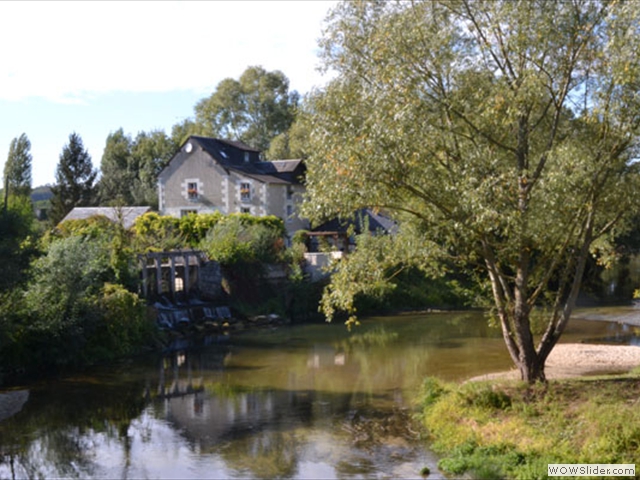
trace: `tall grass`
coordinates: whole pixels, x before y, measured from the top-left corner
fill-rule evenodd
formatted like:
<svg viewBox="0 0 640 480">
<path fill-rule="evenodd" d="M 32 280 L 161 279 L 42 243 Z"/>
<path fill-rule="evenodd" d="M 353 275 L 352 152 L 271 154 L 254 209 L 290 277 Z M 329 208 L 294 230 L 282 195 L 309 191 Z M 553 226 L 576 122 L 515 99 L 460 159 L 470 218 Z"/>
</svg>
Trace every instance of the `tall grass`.
<svg viewBox="0 0 640 480">
<path fill-rule="evenodd" d="M 637 373 L 626 376 L 559 381 L 543 386 L 530 387 L 517 381 L 494 384 L 483 382 L 471 382 L 461 385 L 444 384 L 434 379 L 425 380 L 422 393 L 423 421 L 429 432 L 432 448 L 442 456 L 438 466 L 445 472 L 454 475 L 465 474 L 473 478 L 488 479 L 502 478 L 525 479 L 546 478 L 548 463 L 640 463 L 640 384 Z"/>
</svg>

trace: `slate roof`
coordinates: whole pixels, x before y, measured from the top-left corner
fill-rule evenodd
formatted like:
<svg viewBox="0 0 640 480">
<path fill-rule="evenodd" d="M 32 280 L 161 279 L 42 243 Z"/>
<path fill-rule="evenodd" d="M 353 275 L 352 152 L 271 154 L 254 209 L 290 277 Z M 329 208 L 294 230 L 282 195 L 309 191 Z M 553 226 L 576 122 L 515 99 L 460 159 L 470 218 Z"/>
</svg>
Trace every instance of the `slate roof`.
<svg viewBox="0 0 640 480">
<path fill-rule="evenodd" d="M 346 233 L 350 226 L 355 225 L 355 233 L 359 234 L 363 231 L 365 224 L 365 218 L 368 219 L 369 227 L 369 232 L 374 233 L 381 231 L 384 233 L 397 233 L 397 225 L 394 221 L 387 217 L 370 209 L 361 209 L 356 212 L 352 218 L 346 219 L 341 219 L 337 218 L 324 223 L 312 229 L 311 232 L 331 232 Z"/>
<path fill-rule="evenodd" d="M 69 220 L 81 220 L 96 216 L 103 216 L 114 222 L 117 220 L 121 211 L 124 227 L 127 229 L 131 228 L 138 217 L 150 211 L 152 207 L 146 206 L 126 206 L 124 207 L 76 207 L 63 218 L 62 222 Z"/>
<path fill-rule="evenodd" d="M 241 165 L 245 163 L 244 154 L 246 151 L 250 154 L 253 161 L 259 160 L 260 151 L 253 148 L 241 142 L 237 141 L 223 140 L 214 138 L 197 136 L 191 136 L 188 138 L 198 144 L 215 159 L 225 166 Z"/>
<path fill-rule="evenodd" d="M 305 167 L 302 160 L 280 160 L 271 162 L 260 162 L 251 164 L 247 164 L 229 167 L 229 169 L 239 172 L 246 176 L 265 183 L 276 183 L 285 184 L 300 183 L 300 178 L 304 175 Z"/>
<path fill-rule="evenodd" d="M 188 140 L 199 146 L 222 166 L 226 169 L 240 173 L 244 176 L 265 183 L 288 184 L 295 184 L 300 183 L 305 171 L 304 161 L 298 159 L 292 160 L 260 161 L 260 151 L 241 142 L 191 135 Z M 250 162 L 245 161 L 245 152 L 250 154 Z"/>
</svg>

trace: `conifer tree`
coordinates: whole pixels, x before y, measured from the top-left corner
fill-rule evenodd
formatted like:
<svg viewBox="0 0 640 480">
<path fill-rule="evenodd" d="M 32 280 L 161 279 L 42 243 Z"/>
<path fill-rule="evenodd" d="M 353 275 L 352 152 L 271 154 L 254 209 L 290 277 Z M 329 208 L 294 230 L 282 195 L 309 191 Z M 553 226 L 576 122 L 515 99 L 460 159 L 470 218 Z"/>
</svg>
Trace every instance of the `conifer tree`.
<svg viewBox="0 0 640 480">
<path fill-rule="evenodd" d="M 51 220 L 55 226 L 68 213 L 76 206 L 87 206 L 91 204 L 94 184 L 97 174 L 93 167 L 90 154 L 84 148 L 81 137 L 74 132 L 69 137 L 69 143 L 63 147 L 56 173 L 56 184 L 52 188 L 53 196 L 51 200 Z"/>
</svg>

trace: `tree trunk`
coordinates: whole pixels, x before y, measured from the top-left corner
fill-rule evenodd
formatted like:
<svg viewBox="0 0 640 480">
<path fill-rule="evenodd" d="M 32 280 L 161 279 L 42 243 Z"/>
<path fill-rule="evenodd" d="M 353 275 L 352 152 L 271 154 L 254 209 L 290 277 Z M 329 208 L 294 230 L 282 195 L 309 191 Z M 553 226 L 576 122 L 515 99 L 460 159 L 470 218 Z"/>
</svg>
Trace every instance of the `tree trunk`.
<svg viewBox="0 0 640 480">
<path fill-rule="evenodd" d="M 545 369 L 545 360 L 540 359 L 538 355 L 534 353 L 534 355 L 530 356 L 524 356 L 522 360 L 517 362 L 516 363 L 521 375 L 522 380 L 530 384 L 538 382 L 546 382 Z"/>
<path fill-rule="evenodd" d="M 507 315 L 500 315 L 503 333 L 508 350 L 513 362 L 520 372 L 522 380 L 530 384 L 538 382 L 546 382 L 545 369 L 546 356 L 539 355 L 535 348 L 530 329 L 529 312 L 525 314 L 517 316 L 513 318 L 507 318 Z"/>
</svg>

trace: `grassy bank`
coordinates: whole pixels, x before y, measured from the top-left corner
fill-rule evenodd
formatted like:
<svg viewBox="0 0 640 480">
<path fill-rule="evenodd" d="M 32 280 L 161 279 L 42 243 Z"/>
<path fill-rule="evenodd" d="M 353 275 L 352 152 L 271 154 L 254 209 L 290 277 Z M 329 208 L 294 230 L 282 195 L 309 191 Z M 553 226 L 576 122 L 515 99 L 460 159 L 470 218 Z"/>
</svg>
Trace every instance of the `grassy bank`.
<svg viewBox="0 0 640 480">
<path fill-rule="evenodd" d="M 445 384 L 431 378 L 425 381 L 422 394 L 423 420 L 432 441 L 431 447 L 442 456 L 438 466 L 443 472 L 456 476 L 464 475 L 472 478 L 489 479 L 501 478 L 526 479 L 546 478 L 548 463 L 623 463 L 640 464 L 640 369 L 627 375 L 612 377 L 586 378 L 548 382 L 547 386 L 528 387 L 520 382 L 503 381 L 499 383 L 471 382 L 461 385 Z"/>
</svg>

